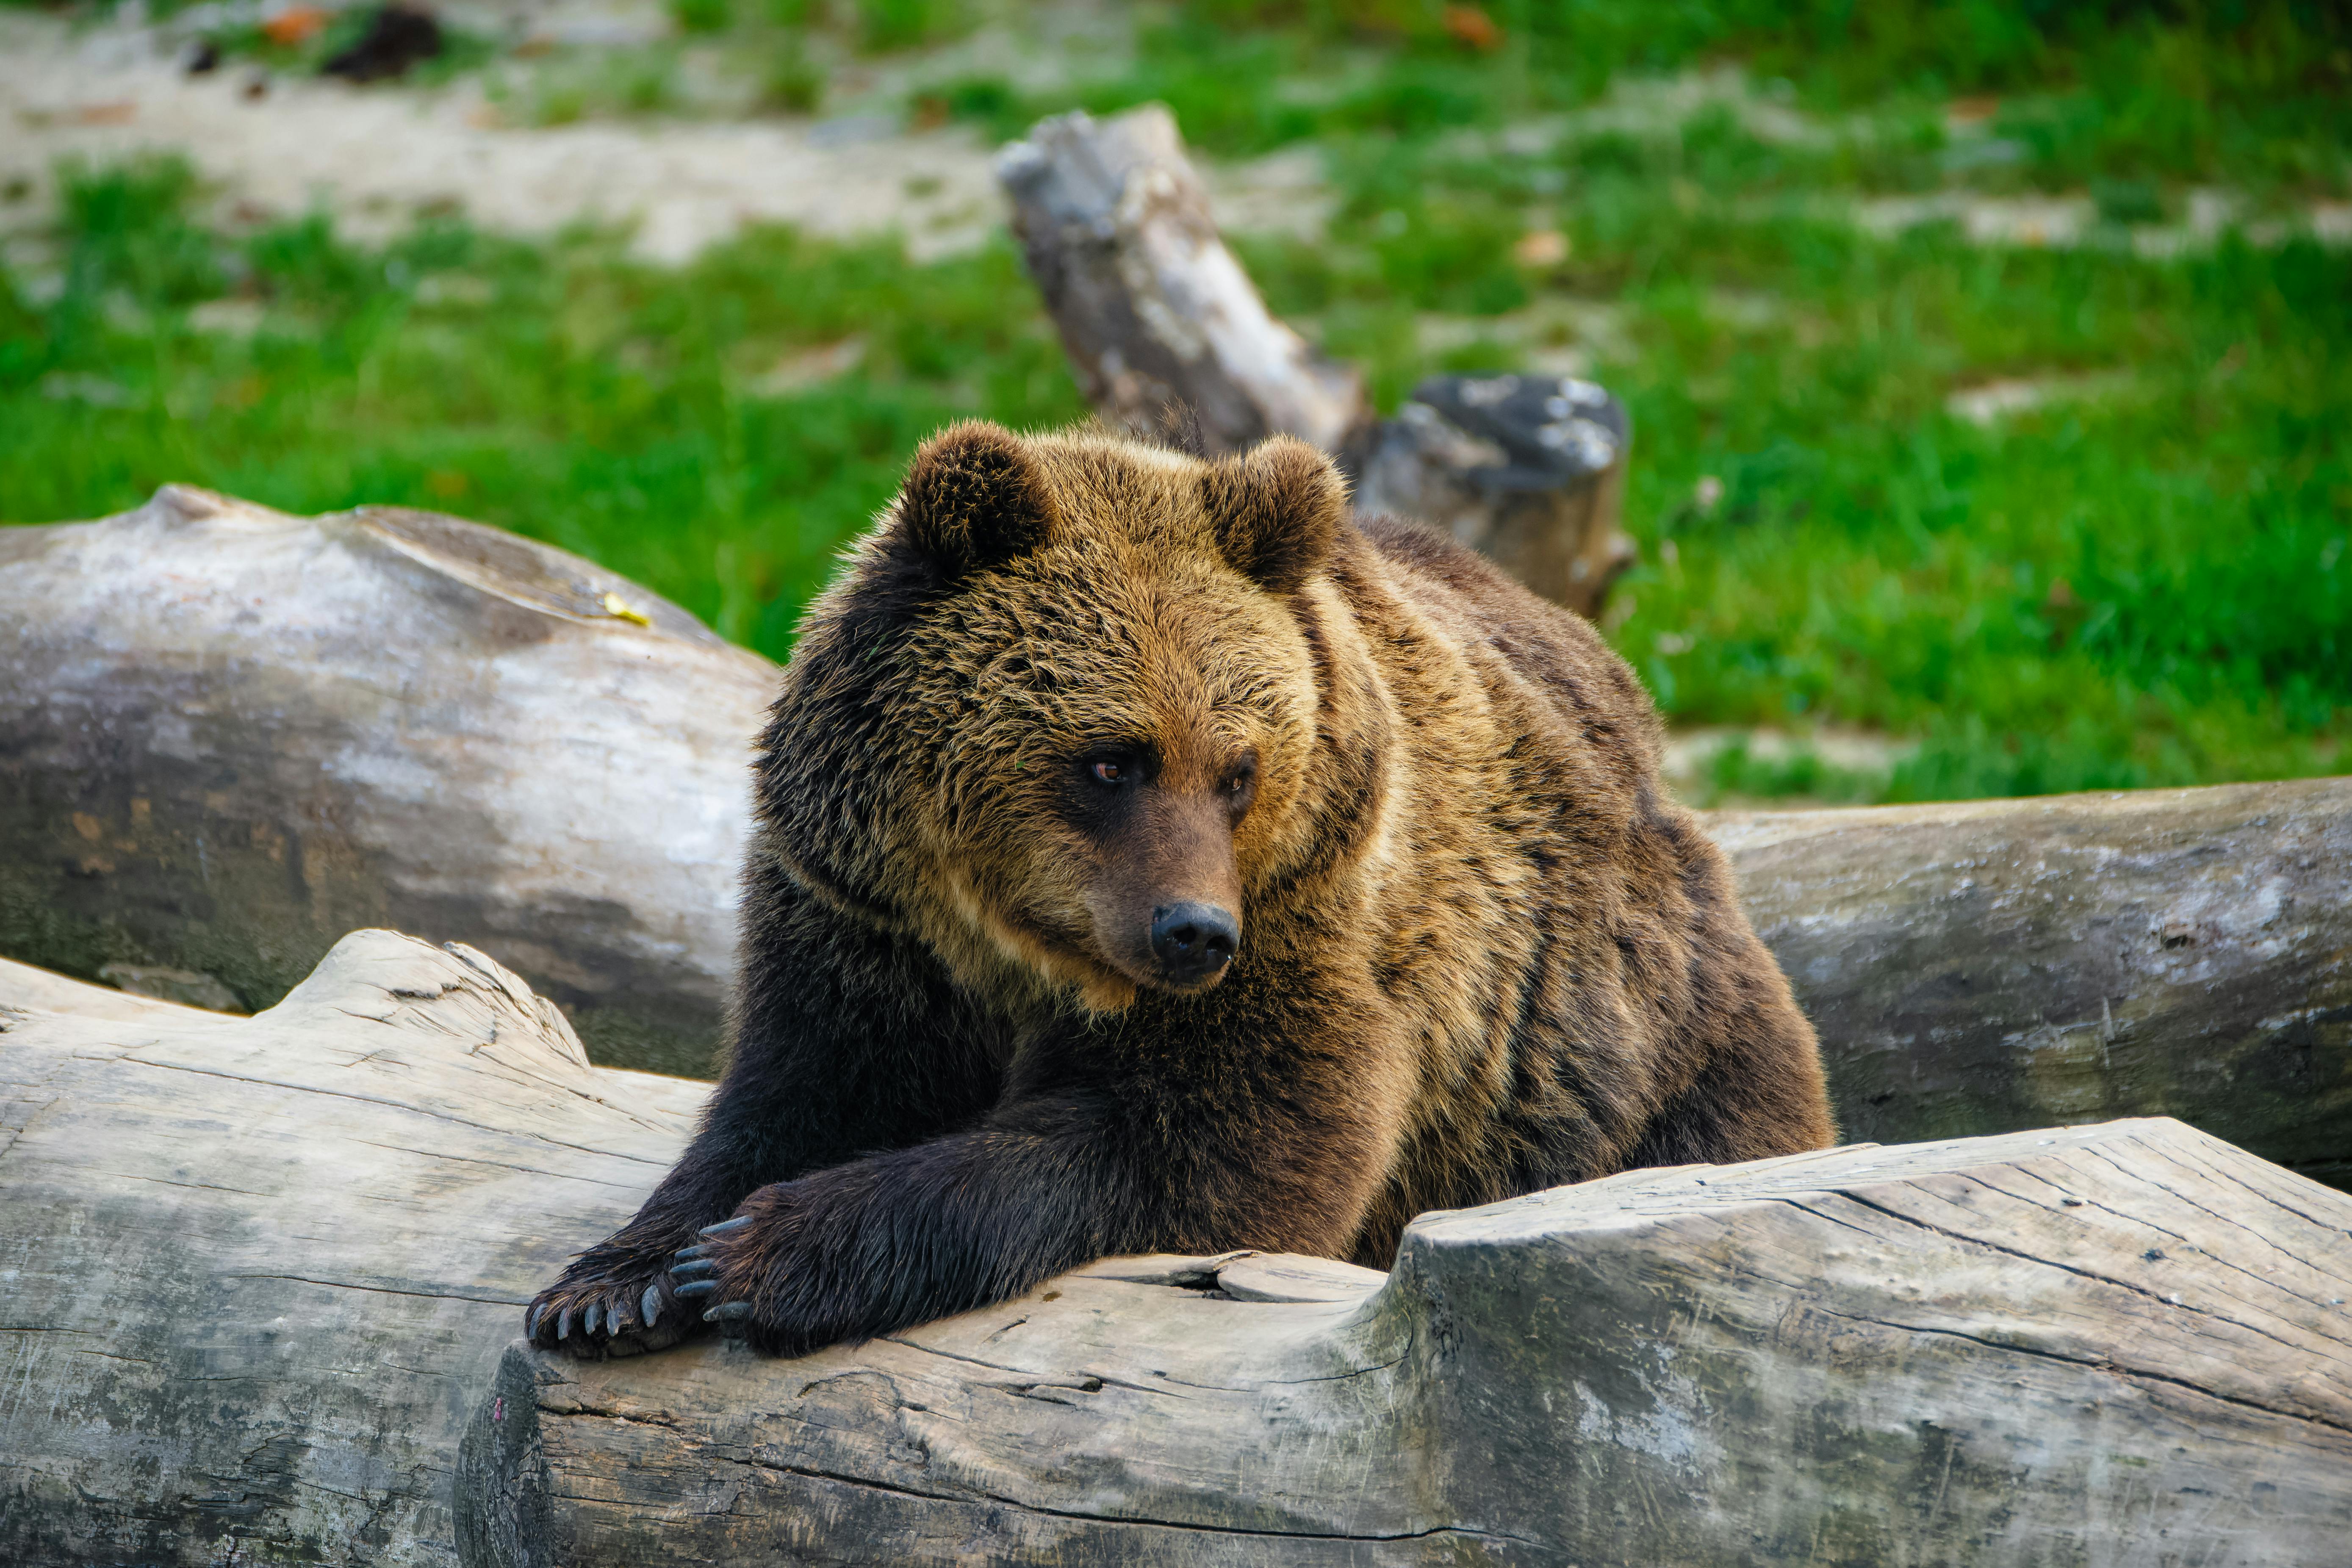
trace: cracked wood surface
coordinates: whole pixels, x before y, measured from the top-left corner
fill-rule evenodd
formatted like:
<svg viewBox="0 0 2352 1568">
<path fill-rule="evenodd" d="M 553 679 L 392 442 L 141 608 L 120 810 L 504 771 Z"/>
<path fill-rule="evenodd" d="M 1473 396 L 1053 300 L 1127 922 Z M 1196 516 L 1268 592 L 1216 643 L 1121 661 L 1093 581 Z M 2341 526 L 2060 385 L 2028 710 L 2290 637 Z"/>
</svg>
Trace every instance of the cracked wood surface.
<svg viewBox="0 0 2352 1568">
<path fill-rule="evenodd" d="M 388 507 L 304 519 L 184 486 L 166 486 L 139 510 L 91 522 L 0 531 L 0 953 L 96 980 L 109 965 L 164 966 L 248 1009 L 274 1005 L 351 929 L 386 925 L 480 946 L 562 1005 L 601 1062 L 674 1072 L 707 1071 L 733 968 L 735 886 L 749 814 L 751 751 L 775 689 L 775 667 L 718 638 L 690 615 L 592 563 L 523 538 L 457 519 Z"/>
<path fill-rule="evenodd" d="M 1918 1140 L 2132 1115 L 2170 1114 L 2328 1184 L 2352 1188 L 2352 778 L 1838 811 L 1713 815 L 1708 827 L 1732 858 L 1745 906 L 1819 1032 L 1843 1135 L 1853 1139 Z"/>
<path fill-rule="evenodd" d="M 356 1565 L 455 1564 L 450 1482 L 459 1429 L 530 1295 L 574 1252 L 626 1218 L 676 1156 L 708 1085 L 591 1068 L 561 1013 L 486 957 L 376 931 L 350 935 L 275 1009 L 247 1020 L 128 996 L 13 964 L 0 965 L 0 1206 L 9 1217 L 0 1267 L 0 1563 L 195 1564 L 289 1560 Z"/>
<path fill-rule="evenodd" d="M 2167 1119 L 1906 1146 L 1858 1146 L 1749 1165 L 1646 1171 L 1414 1223 L 1391 1278 L 1298 1258 L 1111 1259 L 1015 1300 L 872 1343 L 772 1363 L 724 1343 L 594 1364 L 510 1348 L 467 1436 L 459 1484 L 466 1560 L 483 1568 L 636 1563 L 1412 1563 L 2262 1564 L 2333 1561 L 2352 1526 L 2352 1200 Z"/>
<path fill-rule="evenodd" d="M 2164 1120 L 1629 1175 L 1415 1222 L 1390 1277 L 1320 1259 L 1241 1255 L 1109 1259 L 993 1309 L 788 1363 L 710 1342 L 635 1360 L 583 1365 L 513 1344 L 519 1308 L 566 1255 L 627 1216 L 677 1152 L 705 1086 L 591 1068 L 557 1011 L 482 955 L 375 931 L 352 935 L 276 1010 L 238 1021 L 0 967 L 0 1185 L 11 1219 L 0 1326 L 0 1562 L 211 1564 L 240 1561 L 586 1568 L 607 1563 L 2260 1563 L 2327 1561 L 2352 1528 L 2352 1199 Z"/>
</svg>

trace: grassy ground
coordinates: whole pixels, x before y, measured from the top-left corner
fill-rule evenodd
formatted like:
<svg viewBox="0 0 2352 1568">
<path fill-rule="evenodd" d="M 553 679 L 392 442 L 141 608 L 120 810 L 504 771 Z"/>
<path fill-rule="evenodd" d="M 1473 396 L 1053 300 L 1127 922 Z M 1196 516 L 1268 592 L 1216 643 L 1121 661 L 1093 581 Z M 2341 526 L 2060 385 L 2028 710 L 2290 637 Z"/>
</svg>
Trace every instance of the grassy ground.
<svg viewBox="0 0 2352 1568">
<path fill-rule="evenodd" d="M 2352 36 L 2315 6 L 2114 7 L 2096 29 L 2027 5 L 1420 6 L 1410 0 L 1307 0 L 1285 7 L 1213 2 L 1165 13 L 1129 63 L 1045 90 L 965 74 L 919 88 L 913 108 L 1016 130 L 1037 110 L 1168 99 L 1197 142 L 1234 154 L 1312 139 L 1340 198 L 1324 240 L 1255 240 L 1244 248 L 1275 305 L 1367 365 L 1391 404 L 1423 373 L 1581 353 L 1632 407 L 1638 437 L 1628 519 L 1643 547 L 1607 625 L 1677 723 L 1874 728 L 1919 743 L 1887 773 L 1728 749 L 1709 764 L 1711 792 L 1916 799 L 2269 776 L 2340 769 L 2352 716 L 2352 258 L 2304 238 L 2139 255 L 2133 235 L 2180 216 L 2195 187 L 2227 184 L 2252 219 L 2345 195 Z M 549 539 L 632 574 L 777 658 L 834 548 L 884 500 L 915 439 L 958 414 L 1045 426 L 1083 412 L 1010 246 L 919 268 L 887 242 L 856 248 L 758 232 L 676 273 L 633 264 L 611 234 L 531 247 L 435 224 L 383 250 L 343 245 L 321 220 L 233 236 L 196 223 L 185 174 L 168 163 L 83 173 L 69 185 L 62 288 L 0 279 L 0 519 L 94 516 L 184 479 L 302 511 L 377 500 L 440 507 Z M 1874 195 L 2087 190 L 2103 220 L 2079 248 L 1981 247 L 1948 221 L 1874 234 L 1852 212 Z M 938 4 L 684 18 L 804 61 L 953 33 L 971 17 Z M 1638 71 L 1718 65 L 1744 61 L 1757 94 L 1690 103 L 1665 117 L 1569 115 Z M 2079 391 L 1986 425 L 1953 414 L 1953 394 L 2010 379 Z M 1556 230 L 1564 256 L 1517 243 Z"/>
</svg>

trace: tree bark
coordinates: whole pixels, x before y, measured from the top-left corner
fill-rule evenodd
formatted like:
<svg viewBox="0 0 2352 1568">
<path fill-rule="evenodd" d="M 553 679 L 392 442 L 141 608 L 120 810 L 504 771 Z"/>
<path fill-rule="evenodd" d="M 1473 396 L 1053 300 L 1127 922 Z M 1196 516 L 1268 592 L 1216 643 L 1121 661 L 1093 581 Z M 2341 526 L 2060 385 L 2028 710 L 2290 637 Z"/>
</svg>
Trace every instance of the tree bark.
<svg viewBox="0 0 2352 1568">
<path fill-rule="evenodd" d="M 0 963 L 0 1187 L 8 1220 L 5 1272 L 0 1274 L 0 1563 L 203 1565 L 275 1560 L 357 1565 L 455 1564 L 452 1474 L 460 1426 L 520 1326 L 522 1307 L 569 1256 L 625 1221 L 678 1154 L 708 1085 L 591 1067 L 560 1012 L 481 953 L 364 931 L 349 936 L 275 1009 L 247 1020 L 151 1002 Z"/>
<path fill-rule="evenodd" d="M 766 660 L 725 644 L 685 612 L 590 563 L 474 522 L 391 508 L 302 520 L 185 487 L 167 486 L 139 510 L 88 524 L 0 529 L 0 952 L 68 972 L 249 1009 L 273 1005 L 349 930 L 384 923 L 484 945 L 562 1004 L 600 1060 L 686 1074 L 708 1072 L 732 970 L 734 889 L 749 811 L 751 752 L 777 676 Z"/>
<path fill-rule="evenodd" d="M 1321 1563 L 2032 1564 L 2082 1562 L 2266 1564 L 2333 1561 L 2352 1521 L 2352 1392 L 2345 1312 L 2352 1202 L 2168 1120 L 1936 1144 L 1843 1150 L 1747 1165 L 1643 1172 L 1414 1223 L 1390 1278 L 1304 1259 L 1118 1260 L 1058 1279 L 1014 1301 L 870 1343 L 774 1363 L 724 1346 L 589 1365 L 511 1348 L 467 1435 L 457 1484 L 467 1563 L 485 1568 L 676 1561 L 780 1563 Z"/>
<path fill-rule="evenodd" d="M 356 932 L 270 1014 L 232 1020 L 0 965 L 0 1176 L 12 1220 L 0 1407 L 0 1562 L 425 1564 L 1089 1563 L 1958 1563 L 2327 1561 L 2352 1523 L 2352 1200 L 2165 1120 L 1630 1174 L 1414 1223 L 1391 1277 L 1326 1260 L 1252 1256 L 1106 1260 L 993 1309 L 787 1363 L 712 1341 L 626 1361 L 583 1365 L 513 1343 L 522 1305 L 563 1258 L 629 1214 L 678 1151 L 705 1086 L 590 1067 L 559 1013 L 478 952 Z"/>
<path fill-rule="evenodd" d="M 1537 376 L 1441 376 L 1423 381 L 1395 420 L 1380 420 L 1364 395 L 1360 374 L 1323 356 L 1272 315 L 1221 236 L 1170 112 L 1153 104 L 1100 121 L 1080 112 L 1046 120 L 1000 155 L 999 178 L 1013 204 L 1013 225 L 1088 402 L 1112 426 L 1224 455 L 1284 431 L 1328 449 L 1351 472 L 1360 510 L 1418 517 L 1488 554 L 1541 595 L 1591 616 L 1633 552 L 1619 523 L 1629 425 L 1622 405 L 1590 381 Z"/>
<path fill-rule="evenodd" d="M 1710 829 L 1732 857 L 1747 909 L 1820 1033 L 1845 1136 L 1915 1141 L 2128 1115 L 2171 1114 L 2331 1185 L 2352 1188 L 2352 778 L 1867 809 L 1716 815 Z"/>
</svg>

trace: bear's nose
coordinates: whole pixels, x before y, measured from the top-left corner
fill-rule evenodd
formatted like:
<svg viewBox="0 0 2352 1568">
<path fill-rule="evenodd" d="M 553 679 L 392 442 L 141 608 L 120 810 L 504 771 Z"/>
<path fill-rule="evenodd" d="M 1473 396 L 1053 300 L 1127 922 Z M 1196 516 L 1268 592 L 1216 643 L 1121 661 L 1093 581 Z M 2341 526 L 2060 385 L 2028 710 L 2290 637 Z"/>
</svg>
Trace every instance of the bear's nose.
<svg viewBox="0 0 2352 1568">
<path fill-rule="evenodd" d="M 1193 900 L 1156 909 L 1151 930 L 1151 949 L 1163 973 L 1171 980 L 1185 983 L 1214 976 L 1232 960 L 1237 948 L 1239 930 L 1235 917 L 1225 910 Z"/>
</svg>

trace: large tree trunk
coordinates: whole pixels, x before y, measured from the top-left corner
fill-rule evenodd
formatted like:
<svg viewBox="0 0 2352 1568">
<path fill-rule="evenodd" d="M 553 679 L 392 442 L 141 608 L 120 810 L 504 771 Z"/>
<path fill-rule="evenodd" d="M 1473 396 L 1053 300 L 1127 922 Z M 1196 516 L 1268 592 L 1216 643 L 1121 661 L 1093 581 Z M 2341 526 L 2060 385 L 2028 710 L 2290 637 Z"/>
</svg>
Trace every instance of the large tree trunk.
<svg viewBox="0 0 2352 1568">
<path fill-rule="evenodd" d="M 0 1188 L 7 1218 L 5 1274 L 0 1274 L 0 1563 L 204 1565 L 281 1560 L 357 1565 L 455 1564 L 451 1472 L 462 1420 L 488 1383 L 529 1299 L 572 1254 L 626 1219 L 677 1154 L 707 1084 L 591 1068 L 560 1012 L 479 952 L 364 931 L 340 942 L 313 975 L 268 1014 L 242 1020 L 136 999 L 0 963 Z"/>
<path fill-rule="evenodd" d="M 2168 1120 L 1939 1144 L 1851 1149 L 1747 1165 L 1645 1172 L 1414 1223 L 1390 1278 L 1303 1259 L 1120 1260 L 1056 1280 L 1016 1300 L 866 1345 L 774 1363 L 725 1347 L 586 1366 L 515 1347 L 469 1429 L 457 1489 L 469 1563 L 741 1563 L 1765 1564 L 2314 1563 L 2339 1559 L 2352 1518 L 2352 1339 L 2340 1301 L 2352 1273 L 2352 1202 Z"/>
<path fill-rule="evenodd" d="M 1868 809 L 1716 816 L 1710 829 L 1733 858 L 1746 906 L 1821 1034 L 1846 1137 L 1915 1140 L 2127 1115 L 2172 1114 L 2334 1186 L 2352 1187 L 2352 778 Z"/>
<path fill-rule="evenodd" d="M 1343 1563 L 2313 1563 L 2333 1560 L 2352 1525 L 2351 1200 L 2165 1120 L 1633 1174 L 1415 1223 L 1391 1277 L 1313 1259 L 1115 1259 L 1002 1305 L 866 1345 L 771 1363 L 719 1342 L 588 1366 L 513 1346 L 522 1304 L 562 1259 L 630 1213 L 679 1148 L 701 1086 L 589 1067 L 558 1013 L 480 954 L 362 931 L 268 1015 L 232 1020 L 0 969 L 0 1178 L 11 1217 L 0 1424 L 0 1561 L 30 1564 L 306 1561 L 335 1564 Z"/>
<path fill-rule="evenodd" d="M 0 529 L 0 953 L 231 1008 L 275 1004 L 350 929 L 384 923 L 486 946 L 562 1004 L 600 1060 L 686 1074 L 708 1071 L 732 968 L 734 889 L 749 809 L 751 749 L 773 691 L 774 667 L 722 642 L 685 612 L 585 561 L 478 524 L 392 508 L 305 520 L 174 485 L 137 510 L 91 524 Z"/>
<path fill-rule="evenodd" d="M 1142 435 L 1196 442 L 1213 455 L 1239 450 L 1275 432 L 1287 432 L 1329 450 L 1352 472 L 1360 509 L 1421 518 L 1489 555 L 1543 595 L 1590 616 L 1633 552 L 1619 523 L 1628 427 L 1624 408 L 1598 385 L 1570 377 L 1441 376 L 1423 382 L 1396 419 L 1380 421 L 1364 395 L 1360 374 L 1323 356 L 1272 315 L 1221 236 L 1170 112 L 1153 104 L 1100 121 L 1080 112 L 1045 121 L 999 156 L 999 177 L 1012 202 L 1013 226 L 1081 386 L 1103 419 Z"/>
<path fill-rule="evenodd" d="M 553 551 L 457 520 L 377 510 L 303 521 L 173 486 L 140 510 L 97 523 L 0 531 L 0 953 L 153 989 L 247 1005 L 270 1003 L 348 928 L 385 921 L 479 945 L 566 1007 L 599 1062 L 703 1072 L 733 966 L 733 885 L 748 816 L 747 757 L 778 672 L 634 586 Z M 2326 1182 L 2352 1182 L 2352 780 L 1901 807 L 1710 816 L 1754 918 L 1818 1029 L 1847 1133 L 1895 1142 L 2127 1114 L 2172 1114 Z M 604 593 L 655 622 L 649 629 L 609 612 Z"/>
</svg>

